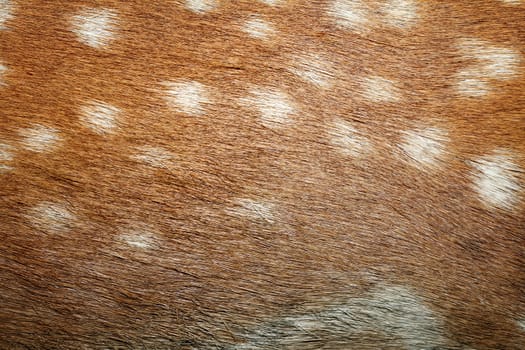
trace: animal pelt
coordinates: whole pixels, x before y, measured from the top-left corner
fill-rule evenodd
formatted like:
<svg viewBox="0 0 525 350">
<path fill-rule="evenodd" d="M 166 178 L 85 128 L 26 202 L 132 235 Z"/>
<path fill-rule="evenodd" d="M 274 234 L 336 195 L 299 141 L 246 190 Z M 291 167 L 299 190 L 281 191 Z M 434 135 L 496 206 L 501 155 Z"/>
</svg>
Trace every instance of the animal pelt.
<svg viewBox="0 0 525 350">
<path fill-rule="evenodd" d="M 0 349 L 214 349 L 229 350 L 382 349 L 525 349 L 525 3 L 517 0 L 450 1 L 382 0 L 237 0 L 73 1 L 0 0 Z"/>
</svg>

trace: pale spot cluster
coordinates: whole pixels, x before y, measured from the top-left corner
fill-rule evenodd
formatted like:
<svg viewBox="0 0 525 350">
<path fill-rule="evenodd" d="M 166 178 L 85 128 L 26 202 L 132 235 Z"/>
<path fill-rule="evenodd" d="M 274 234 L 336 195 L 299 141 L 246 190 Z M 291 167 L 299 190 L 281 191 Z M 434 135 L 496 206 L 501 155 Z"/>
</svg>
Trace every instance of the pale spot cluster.
<svg viewBox="0 0 525 350">
<path fill-rule="evenodd" d="M 252 220 L 259 221 L 261 220 L 270 223 L 274 223 L 274 218 L 275 204 L 265 201 L 259 201 L 247 198 L 242 198 L 237 200 L 231 208 L 227 209 L 227 212 L 231 215 L 246 218 Z"/>
<path fill-rule="evenodd" d="M 291 117 L 296 111 L 294 104 L 289 96 L 284 92 L 274 88 L 259 87 L 250 89 L 248 96 L 241 98 L 240 101 L 241 105 L 251 108 L 255 108 L 258 112 L 260 121 L 265 127 L 272 128 L 280 128 L 292 122 Z"/>
<path fill-rule="evenodd" d="M 81 120 L 84 125 L 96 133 L 101 135 L 105 134 L 112 133 L 118 124 L 117 119 L 121 112 L 120 109 L 112 105 L 99 101 L 94 100 L 87 103 L 80 108 Z"/>
<path fill-rule="evenodd" d="M 440 161 L 443 157 L 445 153 L 447 143 L 449 142 L 447 132 L 441 129 L 433 127 L 425 127 L 412 130 L 403 131 L 400 145 L 398 146 L 408 158 L 411 164 L 424 170 L 437 167 Z"/>
<path fill-rule="evenodd" d="M 165 100 L 170 107 L 179 112 L 192 116 L 198 116 L 206 113 L 206 105 L 210 103 L 210 94 L 207 87 L 202 83 L 195 81 L 173 81 L 171 82 L 165 82 L 162 84 L 165 88 L 164 93 Z"/>
<path fill-rule="evenodd" d="M 271 87 L 255 87 L 248 90 L 246 95 L 238 99 L 239 104 L 243 107 L 256 111 L 259 117 L 259 121 L 266 127 L 271 128 L 279 128 L 291 123 L 291 115 L 297 112 L 292 100 L 286 93 L 281 90 Z M 199 116 L 207 114 L 207 107 L 212 104 L 210 88 L 199 82 L 195 81 L 180 80 L 182 81 L 169 81 L 161 83 L 163 87 L 163 93 L 165 101 L 170 108 L 177 112 L 191 116 Z"/>
<path fill-rule="evenodd" d="M 14 6 L 13 1 L 9 0 L 0 0 L 0 30 L 2 30 L 6 29 L 6 22 L 13 18 L 13 14 Z"/>
<path fill-rule="evenodd" d="M 246 33 L 251 37 L 258 39 L 266 39 L 273 35 L 275 31 L 270 23 L 259 16 L 254 15 L 245 21 L 242 26 L 242 30 Z"/>
<path fill-rule="evenodd" d="M 388 26 L 394 28 L 404 29 L 410 27 L 417 21 L 418 11 L 416 1 L 412 0 L 394 0 L 382 1 L 379 7 L 375 8 L 371 3 L 363 0 L 335 0 L 330 3 L 328 9 L 328 13 L 339 27 L 357 32 L 365 32 L 377 26 Z"/>
<path fill-rule="evenodd" d="M 98 8 L 87 8 L 72 17 L 71 22 L 72 30 L 77 36 L 79 41 L 93 48 L 100 49 L 108 45 L 111 41 L 115 40 L 116 36 L 118 17 L 116 12 L 112 9 Z"/>
<path fill-rule="evenodd" d="M 372 146 L 369 140 L 350 123 L 340 119 L 336 119 L 328 130 L 328 136 L 331 142 L 339 151 L 341 153 L 346 156 L 360 157 L 365 155 L 372 151 Z"/>
<path fill-rule="evenodd" d="M 488 155 L 480 157 L 471 161 L 470 164 L 472 168 L 471 176 L 473 180 L 473 187 L 479 198 L 487 207 L 508 210 L 512 210 L 519 202 L 523 190 L 520 184 L 520 177 L 524 178 L 524 170 L 519 167 L 514 161 L 509 150 L 498 149 Z"/>
<path fill-rule="evenodd" d="M 72 210 L 64 203 L 49 202 L 45 201 L 38 204 L 35 207 L 31 208 L 28 214 L 30 220 L 34 226 L 48 233 L 58 233 L 65 232 L 73 226 L 76 220 L 76 216 Z"/>
<path fill-rule="evenodd" d="M 458 46 L 461 54 L 464 58 L 474 61 L 466 67 L 460 70 L 457 74 L 457 83 L 456 88 L 459 94 L 469 97 L 480 97 L 488 94 L 492 90 L 490 85 L 492 81 L 503 81 L 511 79 L 517 75 L 519 66 L 522 60 L 520 54 L 511 48 L 496 46 L 480 40 L 474 39 L 464 39 L 459 42 Z"/>
<path fill-rule="evenodd" d="M 491 91 L 490 82 L 510 79 L 516 76 L 521 60 L 519 53 L 512 49 L 493 45 L 477 39 L 463 39 L 458 46 L 462 55 L 474 62 L 458 73 L 457 89 L 464 96 L 482 96 Z M 514 162 L 509 152 L 499 150 L 490 155 L 481 157 L 470 162 L 472 170 L 473 187 L 481 201 L 490 208 L 511 209 L 518 204 L 522 190 L 518 181 L 524 172 Z M 376 9 L 369 2 L 358 0 L 334 0 L 329 3 L 327 12 L 339 27 L 360 32 L 379 26 L 388 26 L 396 28 L 409 28 L 418 20 L 418 7 L 414 0 L 383 0 Z M 413 165 L 423 170 L 437 167 L 443 159 L 449 141 L 446 131 L 437 128 L 425 127 L 402 132 L 401 141 L 398 146 Z M 255 110 L 262 125 L 269 128 L 279 128 L 289 124 L 297 110 L 293 101 L 284 91 L 271 87 L 256 87 L 249 90 L 246 96 L 239 99 L 241 105 Z M 103 48 L 116 39 L 118 28 L 118 15 L 115 10 L 104 8 L 86 8 L 71 17 L 71 28 L 80 42 L 97 49 Z M 163 82 L 165 100 L 169 107 L 178 112 L 192 116 L 205 115 L 211 100 L 210 88 L 199 82 L 188 80 Z M 331 63 L 321 55 L 312 52 L 298 54 L 291 59 L 291 72 L 304 81 L 320 88 L 328 88 L 332 85 L 333 75 Z M 328 136 L 331 143 L 340 153 L 347 156 L 361 157 L 372 151 L 372 144 L 353 124 L 337 118 L 328 128 Z M 121 110 L 117 107 L 101 101 L 91 101 L 80 107 L 80 119 L 84 126 L 101 135 L 112 133 L 118 128 Z M 33 223 L 50 231 L 60 231 L 69 226 L 75 219 L 75 215 L 63 204 L 44 202 L 32 209 L 31 214 Z M 361 93 L 368 101 L 376 103 L 388 103 L 400 101 L 401 91 L 394 81 L 384 77 L 372 75 L 361 79 Z M 22 147 L 33 152 L 51 151 L 62 140 L 56 129 L 36 123 L 31 127 L 19 131 Z M 231 214 L 253 220 L 274 221 L 275 204 L 249 199 L 238 199 L 234 206 L 227 211 Z M 132 158 L 153 167 L 164 168 L 173 160 L 173 155 L 163 147 L 142 146 L 136 148 Z M 267 39 L 276 33 L 273 25 L 258 15 L 253 15 L 243 22 L 241 29 L 249 36 L 258 39 Z M 120 235 L 121 240 L 131 246 L 143 249 L 152 248 L 155 238 L 149 229 L 129 229 Z M 186 0 L 183 5 L 190 11 L 200 14 L 212 11 L 220 4 L 217 0 Z M 0 143 L 0 170 L 10 170 L 14 155 L 12 146 Z M 0 29 L 5 29 L 6 22 L 12 18 L 13 1 L 0 0 Z M 282 4 L 280 0 L 259 0 L 270 7 Z M 300 327 L 307 328 L 318 323 L 303 319 Z M 0 63 L 0 85 L 7 67 Z M 501 0 L 508 4 L 519 4 L 519 0 Z"/>
<path fill-rule="evenodd" d="M 38 124 L 36 124 L 29 128 L 19 130 L 19 134 L 21 135 L 22 139 L 21 143 L 24 148 L 31 151 L 36 152 L 45 152 L 53 150 L 61 139 L 56 129 Z"/>
</svg>

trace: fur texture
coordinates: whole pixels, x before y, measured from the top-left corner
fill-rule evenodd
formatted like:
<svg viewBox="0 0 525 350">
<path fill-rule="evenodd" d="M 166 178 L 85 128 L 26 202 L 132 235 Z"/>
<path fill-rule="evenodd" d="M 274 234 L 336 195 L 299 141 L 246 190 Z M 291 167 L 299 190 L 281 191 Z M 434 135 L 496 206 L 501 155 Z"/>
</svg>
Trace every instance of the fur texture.
<svg viewBox="0 0 525 350">
<path fill-rule="evenodd" d="M 525 4 L 521 1 L 314 0 L 240 0 L 72 1 L 0 0 L 0 349 L 221 349 L 225 350 L 316 349 L 525 349 Z"/>
</svg>

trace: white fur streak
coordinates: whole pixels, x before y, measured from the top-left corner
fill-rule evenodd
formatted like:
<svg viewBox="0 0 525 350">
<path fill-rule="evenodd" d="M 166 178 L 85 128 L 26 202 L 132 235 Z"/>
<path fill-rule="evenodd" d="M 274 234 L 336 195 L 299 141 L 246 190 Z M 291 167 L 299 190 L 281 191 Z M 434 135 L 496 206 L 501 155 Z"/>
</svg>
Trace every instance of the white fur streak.
<svg viewBox="0 0 525 350">
<path fill-rule="evenodd" d="M 240 101 L 242 105 L 254 106 L 258 111 L 260 115 L 260 120 L 263 125 L 270 128 L 278 128 L 290 123 L 291 121 L 289 117 L 291 114 L 295 113 L 295 109 L 289 97 L 283 92 L 279 90 L 270 88 L 258 88 L 250 90 L 250 96 L 241 99 Z"/>
<path fill-rule="evenodd" d="M 363 332 L 377 332 L 392 340 L 389 344 L 379 343 L 374 345 L 383 348 L 386 344 L 390 348 L 403 348 L 409 350 L 427 350 L 444 347 L 449 344 L 444 334 L 444 327 L 441 318 L 432 311 L 419 296 L 409 289 L 401 286 L 395 286 L 383 285 L 376 288 L 366 295 L 350 299 L 340 304 L 330 305 L 319 311 L 287 316 L 269 321 L 246 335 L 247 341 L 235 349 L 252 350 L 281 349 L 286 350 L 297 349 L 307 345 L 308 349 L 321 348 L 342 348 L 342 344 L 349 348 L 359 348 L 359 344 L 363 344 Z M 367 345 L 373 345 L 373 338 L 368 338 Z"/>
<path fill-rule="evenodd" d="M 387 23 L 395 27 L 403 28 L 407 27 L 411 25 L 416 21 L 417 17 L 417 10 L 415 1 L 411 0 L 391 0 L 386 2 L 383 8 L 383 12 Z"/>
<path fill-rule="evenodd" d="M 0 173 L 7 172 L 13 170 L 13 167 L 7 165 L 1 164 L 0 165 Z"/>
<path fill-rule="evenodd" d="M 257 39 L 265 39 L 272 35 L 275 32 L 270 23 L 257 16 L 253 16 L 244 23 L 241 29 L 250 36 Z"/>
<path fill-rule="evenodd" d="M 470 163 L 474 170 L 472 171 L 473 182 L 473 186 L 481 201 L 490 208 L 497 208 L 507 210 L 511 210 L 518 204 L 522 190 L 519 181 L 519 175 L 523 176 L 523 170 L 515 164 L 510 156 L 510 152 L 506 150 L 495 150 L 492 154 L 475 159 Z"/>
<path fill-rule="evenodd" d="M 422 349 L 433 349 L 437 346 L 441 345 L 445 345 L 446 341 L 442 334 L 443 326 L 439 320 L 417 295 L 404 287 L 396 286 L 388 286 L 374 291 L 368 299 L 362 300 L 367 305 L 365 310 L 355 310 L 360 311 L 377 320 L 378 330 L 388 333 L 397 335 L 403 342 L 407 349 L 411 350 Z M 354 303 L 356 304 L 361 305 L 361 301 Z"/>
<path fill-rule="evenodd" d="M 201 83 L 194 81 L 180 81 L 176 82 L 166 82 L 162 84 L 166 87 L 165 98 L 169 106 L 183 113 L 193 116 L 205 114 L 205 105 L 210 103 L 209 94 L 206 87 Z"/>
<path fill-rule="evenodd" d="M 3 162 L 10 161 L 14 158 L 13 157 L 12 151 L 13 147 L 6 144 L 0 144 L 0 161 L 5 161 Z"/>
<path fill-rule="evenodd" d="M 367 99 L 373 102 L 384 103 L 394 102 L 400 100 L 400 95 L 399 90 L 392 81 L 382 77 L 376 76 L 370 76 L 363 79 L 363 85 L 362 83 L 363 92 L 363 96 Z"/>
<path fill-rule="evenodd" d="M 196 13 L 202 14 L 203 13 L 213 10 L 217 5 L 217 1 L 215 0 L 186 0 L 185 5 L 188 9 Z"/>
<path fill-rule="evenodd" d="M 35 226 L 49 233 L 56 233 L 63 232 L 70 228 L 74 223 L 76 217 L 70 209 L 68 209 L 66 205 L 62 203 L 42 202 L 31 209 L 29 215 L 30 219 Z"/>
<path fill-rule="evenodd" d="M 447 133 L 441 129 L 429 127 L 427 128 L 404 131 L 401 142 L 399 146 L 412 162 L 414 165 L 423 169 L 437 166 L 445 151 L 445 146 L 448 141 Z"/>
<path fill-rule="evenodd" d="M 6 22 L 12 18 L 14 18 L 12 14 L 14 6 L 13 7 L 13 2 L 9 0 L 0 0 L 0 30 L 5 29 L 6 29 L 5 24 Z"/>
<path fill-rule="evenodd" d="M 265 4 L 270 6 L 274 6 L 278 5 L 282 2 L 284 1 L 282 0 L 258 0 L 261 2 Z"/>
<path fill-rule="evenodd" d="M 231 214 L 236 216 L 245 217 L 252 220 L 262 220 L 270 223 L 274 223 L 274 213 L 275 205 L 271 203 L 252 200 L 253 199 L 238 199 L 235 206 L 226 211 Z"/>
<path fill-rule="evenodd" d="M 99 101 L 92 101 L 81 107 L 81 119 L 85 125 L 98 134 L 102 135 L 113 132 L 117 125 L 117 117 L 120 113 L 120 109 L 109 104 Z"/>
<path fill-rule="evenodd" d="M 366 25 L 369 20 L 369 9 L 361 0 L 337 0 L 332 2 L 328 10 L 329 15 L 333 16 L 335 23 L 344 28 L 358 30 Z"/>
<path fill-rule="evenodd" d="M 458 73 L 457 78 L 458 80 L 456 88 L 460 94 L 465 96 L 472 97 L 480 97 L 485 95 L 489 93 L 490 89 L 489 83 L 486 78 L 479 73 L 470 69 L 464 69 Z"/>
<path fill-rule="evenodd" d="M 55 147 L 60 138 L 56 129 L 44 126 L 37 124 L 30 128 L 20 130 L 19 134 L 23 137 L 22 144 L 26 149 L 31 151 L 38 152 L 50 151 Z"/>
<path fill-rule="evenodd" d="M 5 85 L 5 84 L 3 80 L 3 76 L 6 72 L 7 71 L 7 67 L 1 63 L 0 64 L 0 86 Z"/>
<path fill-rule="evenodd" d="M 489 84 L 491 80 L 501 81 L 510 79 L 516 77 L 521 60 L 520 54 L 512 49 L 504 47 L 495 46 L 480 40 L 470 38 L 461 40 L 458 46 L 463 57 L 474 61 L 471 65 L 460 70 L 457 75 L 457 89 L 460 94 L 471 97 L 480 97 L 490 93 L 490 88 Z"/>
<path fill-rule="evenodd" d="M 413 25 L 417 18 L 417 8 L 415 0 L 393 0 L 383 1 L 379 8 L 374 8 L 365 1 L 361 0 L 334 0 L 330 5 L 328 9 L 328 14 L 333 17 L 336 24 L 343 28 L 359 32 L 365 31 L 373 26 L 377 26 L 382 24 L 403 29 Z"/>
<path fill-rule="evenodd" d="M 499 0 L 502 2 L 506 4 L 514 5 L 518 5 L 522 3 L 522 0 Z"/>
<path fill-rule="evenodd" d="M 296 66 L 292 70 L 292 72 L 302 79 L 321 88 L 329 88 L 331 85 L 331 78 L 330 69 L 331 65 L 323 58 L 317 54 L 308 54 L 310 55 L 296 56 L 291 59 L 292 65 Z"/>
<path fill-rule="evenodd" d="M 156 235 L 151 228 L 144 225 L 138 225 L 126 228 L 122 230 L 120 234 L 119 239 L 124 242 L 128 245 L 132 247 L 144 250 L 150 249 L 154 248 L 157 244 L 157 240 Z"/>
<path fill-rule="evenodd" d="M 371 151 L 372 147 L 367 138 L 365 137 L 349 123 L 337 118 L 328 132 L 332 144 L 338 148 L 340 152 L 346 155 L 357 157 L 358 156 L 363 156 Z"/>
<path fill-rule="evenodd" d="M 73 32 L 77 35 L 79 40 L 83 43 L 94 48 L 100 49 L 109 44 L 113 40 L 115 39 L 115 34 L 117 23 L 117 15 L 114 10 L 98 8 L 89 8 L 72 17 L 72 22 Z"/>
<path fill-rule="evenodd" d="M 517 321 L 517 324 L 524 333 L 525 331 L 525 315 L 524 317 Z"/>
<path fill-rule="evenodd" d="M 172 155 L 165 149 L 160 147 L 143 146 L 137 148 L 137 153 L 133 157 L 134 159 L 147 164 L 154 167 L 159 168 L 163 168 L 167 166 L 172 159 Z"/>
<path fill-rule="evenodd" d="M 0 144 L 0 173 L 14 169 L 10 166 L 2 163 L 8 163 L 12 161 L 14 157 L 13 152 L 12 154 L 13 147 L 9 145 L 5 144 Z"/>
</svg>

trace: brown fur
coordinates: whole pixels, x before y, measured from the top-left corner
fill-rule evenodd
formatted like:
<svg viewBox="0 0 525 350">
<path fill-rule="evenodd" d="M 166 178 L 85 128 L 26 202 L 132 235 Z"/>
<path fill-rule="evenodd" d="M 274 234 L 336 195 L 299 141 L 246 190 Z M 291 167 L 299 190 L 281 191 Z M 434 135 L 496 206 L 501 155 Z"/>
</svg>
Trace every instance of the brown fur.
<svg viewBox="0 0 525 350">
<path fill-rule="evenodd" d="M 514 150 L 516 164 L 525 169 L 525 82 L 521 61 L 519 78 L 493 82 L 496 92 L 485 98 L 459 98 L 453 89 L 455 72 L 473 63 L 458 51 L 456 40 L 473 37 L 525 51 L 525 5 L 510 7 L 496 1 L 426 1 L 418 3 L 425 18 L 406 31 L 379 25 L 362 35 L 336 27 L 324 11 L 329 1 L 290 1 L 277 8 L 251 1 L 222 1 L 219 9 L 202 15 L 187 11 L 181 1 L 107 1 L 17 1 L 14 16 L 0 33 L 0 60 L 9 67 L 0 90 L 0 141 L 17 148 L 11 171 L 0 174 L 0 348 L 11 349 L 232 349 L 243 343 L 247 349 L 398 349 L 401 341 L 374 329 L 373 318 L 369 329 L 345 339 L 343 325 L 324 326 L 312 340 L 283 320 L 300 315 L 323 315 L 342 304 L 374 309 L 371 296 L 380 285 L 408 286 L 443 323 L 438 329 L 446 338 L 441 349 L 523 349 L 525 333 L 515 322 L 525 315 L 525 208 L 522 199 L 513 211 L 485 207 L 471 187 L 469 161 L 501 147 Z M 420 124 L 442 127 L 450 132 L 444 165 L 433 172 L 422 171 L 405 160 L 397 146 L 402 132 Z M 288 92 L 300 110 L 291 126 L 274 130 L 258 123 L 256 111 L 238 103 L 251 86 L 270 86 Z M 119 12 L 118 38 L 103 51 L 79 43 L 67 19 L 85 6 L 111 8 Z M 212 89 L 206 115 L 195 117 L 176 112 L 164 102 L 161 82 L 180 78 L 199 81 Z M 357 124 L 376 149 L 371 155 L 359 159 L 338 154 L 326 139 L 327 126 L 335 116 Z M 79 123 L 78 110 L 86 100 L 101 100 L 122 109 L 117 133 L 101 137 Z M 318 52 L 333 63 L 330 74 L 335 82 L 331 89 L 317 88 L 294 75 L 290 57 L 303 52 Z M 376 74 L 399 82 L 403 97 L 398 103 L 371 103 L 359 93 L 359 76 Z M 19 131 L 36 123 L 59 129 L 62 141 L 54 152 L 37 153 L 21 148 Z M 46 201 L 63 203 L 77 218 L 52 232 L 32 219 L 32 207 Z M 158 239 L 153 250 L 134 249 L 118 240 L 120 229 L 138 224 L 151 228 Z M 231 214 L 238 198 L 263 199 L 278 206 L 273 220 Z M 235 26 L 255 12 L 272 22 L 278 34 L 265 41 L 250 38 Z M 161 146 L 175 154 L 175 161 L 161 168 L 151 167 L 129 156 L 137 146 Z"/>
</svg>

